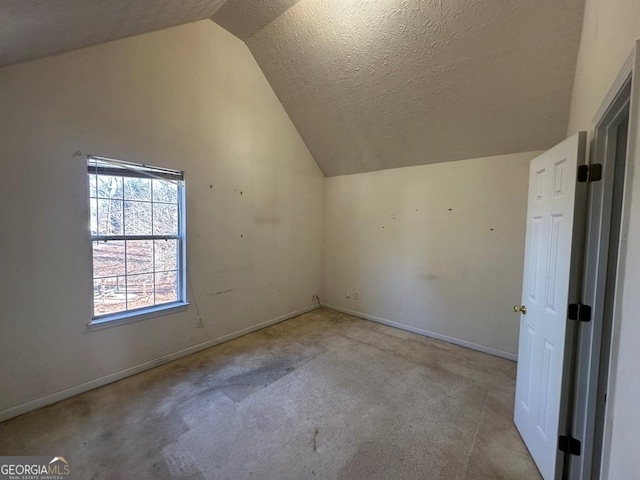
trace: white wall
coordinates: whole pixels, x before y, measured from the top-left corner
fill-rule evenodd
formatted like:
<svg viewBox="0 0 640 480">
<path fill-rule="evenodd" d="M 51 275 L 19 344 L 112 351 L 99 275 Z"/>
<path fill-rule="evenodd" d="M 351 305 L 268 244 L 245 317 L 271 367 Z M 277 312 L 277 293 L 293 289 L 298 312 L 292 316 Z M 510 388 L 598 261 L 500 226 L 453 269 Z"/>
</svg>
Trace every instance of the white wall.
<svg viewBox="0 0 640 480">
<path fill-rule="evenodd" d="M 640 457 L 637 453 L 640 439 L 640 410 L 637 405 L 640 394 L 640 327 L 640 309 L 637 298 L 640 290 L 640 179 L 640 165 L 631 165 L 632 176 L 631 209 L 629 214 L 623 240 L 627 244 L 626 253 L 621 259 L 623 275 L 622 279 L 621 318 L 615 337 L 608 400 L 607 424 L 605 428 L 605 440 L 609 447 L 605 455 L 603 467 L 603 478 L 612 480 L 637 478 L 640 474 Z M 640 38 L 640 2 L 636 0 L 587 0 L 568 130 L 570 134 L 582 129 L 593 131 L 592 119 L 633 47 L 633 42 Z M 640 153 L 640 144 L 635 150 Z"/>
<path fill-rule="evenodd" d="M 529 161 L 536 152 L 509 155 L 327 178 L 325 188 L 324 303 L 386 321 L 396 322 L 412 330 L 451 338 L 458 342 L 511 358 L 516 357 L 519 320 L 511 308 L 520 301 L 523 265 Z M 352 298 L 345 298 L 348 290 Z"/>
<path fill-rule="evenodd" d="M 321 281 L 323 176 L 244 43 L 208 20 L 145 35 L 126 39 L 0 70 L 0 205 L 0 419 L 24 411 L 20 406 L 63 390 L 110 375 L 312 306 L 311 295 L 320 293 Z M 187 193 L 188 264 L 191 306 L 184 312 L 92 332 L 86 327 L 91 315 L 91 269 L 85 154 L 94 154 L 185 170 Z M 196 302 L 206 327 L 197 328 Z"/>
</svg>

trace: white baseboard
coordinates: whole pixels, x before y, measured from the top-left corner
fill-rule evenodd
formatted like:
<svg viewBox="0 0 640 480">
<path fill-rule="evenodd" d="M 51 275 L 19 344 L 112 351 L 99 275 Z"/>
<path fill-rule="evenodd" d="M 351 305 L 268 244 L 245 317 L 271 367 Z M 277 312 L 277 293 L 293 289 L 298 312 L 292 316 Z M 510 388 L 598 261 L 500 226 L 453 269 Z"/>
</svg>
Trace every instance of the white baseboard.
<svg viewBox="0 0 640 480">
<path fill-rule="evenodd" d="M 319 308 L 318 304 L 307 307 L 238 331 L 158 358 L 78 385 L 66 389 L 29 402 L 0 411 L 0 422 L 57 402 L 142 372 L 169 362 L 253 332 Z"/>
<path fill-rule="evenodd" d="M 351 310 L 341 307 L 324 303 L 324 307 L 331 309 L 357 317 L 385 325 L 439 340 L 467 348 L 510 360 L 517 361 L 517 354 L 503 351 L 441 334 L 425 330 L 367 314 Z"/>
</svg>

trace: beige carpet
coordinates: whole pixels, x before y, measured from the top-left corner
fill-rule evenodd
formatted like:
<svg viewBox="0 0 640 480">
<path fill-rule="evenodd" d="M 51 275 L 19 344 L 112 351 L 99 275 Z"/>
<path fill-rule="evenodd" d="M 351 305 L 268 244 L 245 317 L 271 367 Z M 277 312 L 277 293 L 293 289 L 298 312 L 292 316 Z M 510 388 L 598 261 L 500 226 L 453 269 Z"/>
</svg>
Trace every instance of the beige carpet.
<svg viewBox="0 0 640 480">
<path fill-rule="evenodd" d="M 516 368 L 512 362 L 355 318 L 324 308 L 129 378 L 0 424 L 0 455 L 63 455 L 70 462 L 74 478 L 81 479 L 364 479 L 540 479 L 538 473 L 511 420 Z"/>
</svg>

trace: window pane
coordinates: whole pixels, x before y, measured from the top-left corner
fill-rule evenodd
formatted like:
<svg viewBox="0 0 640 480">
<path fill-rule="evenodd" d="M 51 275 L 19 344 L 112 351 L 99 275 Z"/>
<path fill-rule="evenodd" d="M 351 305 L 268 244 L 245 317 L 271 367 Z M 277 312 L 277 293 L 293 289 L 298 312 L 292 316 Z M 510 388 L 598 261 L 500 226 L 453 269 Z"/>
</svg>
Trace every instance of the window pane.
<svg viewBox="0 0 640 480">
<path fill-rule="evenodd" d="M 153 179 L 153 198 L 154 202 L 158 202 L 177 203 L 178 199 L 178 187 L 175 182 Z"/>
<path fill-rule="evenodd" d="M 125 277 L 114 277 L 94 280 L 94 316 L 120 312 L 126 310 L 126 282 Z"/>
<path fill-rule="evenodd" d="M 102 175 L 97 175 L 97 195 L 99 198 L 114 199 L 123 199 L 123 178 L 114 176 Z"/>
<path fill-rule="evenodd" d="M 151 203 L 147 202 L 137 202 L 125 201 L 125 235 L 149 235 L 152 233 L 151 222 Z"/>
<path fill-rule="evenodd" d="M 97 220 L 98 224 L 98 233 L 101 235 L 121 235 L 123 232 L 123 210 L 122 212 L 123 204 L 122 200 L 106 200 L 100 199 L 98 202 Z"/>
<path fill-rule="evenodd" d="M 178 240 L 155 240 L 155 270 L 160 271 L 177 270 L 178 260 Z"/>
<path fill-rule="evenodd" d="M 151 201 L 151 180 L 146 178 L 133 178 L 125 177 L 124 182 L 124 194 L 125 200 Z"/>
<path fill-rule="evenodd" d="M 162 204 L 154 203 L 153 208 L 153 235 L 178 235 L 178 206 L 173 204 Z"/>
<path fill-rule="evenodd" d="M 155 274 L 156 290 L 156 304 L 160 304 L 178 301 L 179 300 L 178 291 L 178 280 L 179 276 L 177 271 L 170 272 L 164 272 Z"/>
<path fill-rule="evenodd" d="M 127 275 L 153 272 L 153 240 L 127 240 L 126 243 Z"/>
<path fill-rule="evenodd" d="M 116 236 L 125 237 L 118 240 L 100 240 L 92 242 L 94 315 L 103 316 L 175 302 L 181 300 L 182 259 L 180 255 L 183 239 L 153 240 L 134 240 L 135 236 L 177 236 L 181 234 L 179 227 L 183 182 L 149 177 L 145 178 L 128 177 L 116 171 L 114 175 L 101 175 L 91 171 L 91 164 L 109 168 L 110 163 L 93 157 L 88 164 L 87 187 L 89 191 L 89 228 L 92 235 L 100 237 Z M 122 168 L 127 168 L 124 161 Z"/>
<path fill-rule="evenodd" d="M 111 241 L 105 242 L 96 240 L 93 244 L 93 278 L 110 277 L 125 275 L 125 250 L 123 241 Z"/>
<path fill-rule="evenodd" d="M 91 198 L 89 201 L 90 211 L 89 224 L 89 228 L 91 235 L 97 235 L 97 222 L 98 200 Z"/>
<path fill-rule="evenodd" d="M 89 197 L 94 199 L 97 195 L 96 184 L 97 186 L 97 178 L 95 174 L 90 174 L 88 175 L 89 179 Z"/>
<path fill-rule="evenodd" d="M 140 275 L 131 275 L 127 277 L 127 288 L 128 308 L 129 310 L 137 308 L 152 306 L 154 305 L 154 278 L 153 274 L 142 274 Z"/>
</svg>

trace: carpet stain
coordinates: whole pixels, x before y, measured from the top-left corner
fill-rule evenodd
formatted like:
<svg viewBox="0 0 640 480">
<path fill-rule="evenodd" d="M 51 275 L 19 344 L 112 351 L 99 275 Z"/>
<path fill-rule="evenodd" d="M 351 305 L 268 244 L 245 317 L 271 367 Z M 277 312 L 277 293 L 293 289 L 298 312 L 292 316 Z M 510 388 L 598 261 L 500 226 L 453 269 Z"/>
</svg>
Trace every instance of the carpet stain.
<svg viewBox="0 0 640 480">
<path fill-rule="evenodd" d="M 240 402 L 256 391 L 266 387 L 290 373 L 294 371 L 300 362 L 300 356 L 289 356 L 269 360 L 264 364 L 230 376 L 230 377 L 222 379 L 217 379 L 212 382 L 207 382 L 207 388 L 198 393 L 200 394 L 214 391 L 220 391 L 235 402 Z"/>
</svg>

